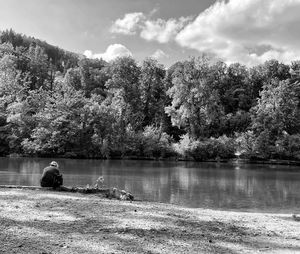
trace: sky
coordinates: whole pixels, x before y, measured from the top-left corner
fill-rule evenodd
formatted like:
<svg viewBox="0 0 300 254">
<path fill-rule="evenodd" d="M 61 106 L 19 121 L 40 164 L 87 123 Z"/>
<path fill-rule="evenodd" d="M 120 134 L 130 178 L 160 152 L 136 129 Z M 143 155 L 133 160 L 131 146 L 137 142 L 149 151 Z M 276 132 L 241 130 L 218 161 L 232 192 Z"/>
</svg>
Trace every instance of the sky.
<svg viewBox="0 0 300 254">
<path fill-rule="evenodd" d="M 289 63 L 300 58 L 300 0 L 8 0 L 0 0 L 0 31 L 11 28 L 17 32 L 38 38 L 63 49 L 82 54 L 90 58 L 102 58 L 109 62 L 119 56 L 131 55 L 139 62 L 148 57 L 155 58 L 167 67 L 179 60 L 184 60 L 194 56 L 199 56 L 204 53 L 228 63 L 238 62 L 250 66 L 258 64 L 271 59 L 277 59 L 281 62 Z"/>
</svg>

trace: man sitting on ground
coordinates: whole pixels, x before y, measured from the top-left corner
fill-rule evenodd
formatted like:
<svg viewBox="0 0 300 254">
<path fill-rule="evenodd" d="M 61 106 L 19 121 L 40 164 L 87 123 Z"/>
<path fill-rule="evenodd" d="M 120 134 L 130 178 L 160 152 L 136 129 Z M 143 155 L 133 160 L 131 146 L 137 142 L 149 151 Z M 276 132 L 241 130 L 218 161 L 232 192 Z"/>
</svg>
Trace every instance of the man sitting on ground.
<svg viewBox="0 0 300 254">
<path fill-rule="evenodd" d="M 51 187 L 55 188 L 60 187 L 63 183 L 63 178 L 58 169 L 59 166 L 57 162 L 53 161 L 52 161 L 49 166 L 44 169 L 41 180 L 40 182 L 42 187 Z"/>
</svg>

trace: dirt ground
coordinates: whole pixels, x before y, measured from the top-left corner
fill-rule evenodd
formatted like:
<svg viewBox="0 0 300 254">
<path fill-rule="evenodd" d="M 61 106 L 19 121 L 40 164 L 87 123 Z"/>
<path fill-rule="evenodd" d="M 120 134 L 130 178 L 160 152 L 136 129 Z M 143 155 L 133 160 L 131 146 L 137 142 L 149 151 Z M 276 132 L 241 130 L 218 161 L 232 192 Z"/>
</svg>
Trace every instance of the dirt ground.
<svg viewBox="0 0 300 254">
<path fill-rule="evenodd" d="M 143 202 L 134 202 L 105 199 L 97 195 L 40 190 L 8 189 L 0 189 L 0 253 L 40 253 L 62 253 L 66 254 L 81 253 L 211 253 L 300 253 L 300 222 L 294 220 L 290 214 L 269 214 L 232 212 L 201 209 L 189 209 L 166 204 Z"/>
</svg>

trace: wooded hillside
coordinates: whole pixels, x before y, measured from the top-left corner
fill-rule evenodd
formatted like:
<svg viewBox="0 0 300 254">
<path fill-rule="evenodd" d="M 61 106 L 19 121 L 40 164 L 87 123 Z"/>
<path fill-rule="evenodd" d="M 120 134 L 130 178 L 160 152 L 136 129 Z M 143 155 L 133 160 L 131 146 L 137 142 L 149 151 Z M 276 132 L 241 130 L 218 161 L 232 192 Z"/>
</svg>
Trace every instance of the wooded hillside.
<svg viewBox="0 0 300 254">
<path fill-rule="evenodd" d="M 51 45 L 43 41 L 7 30 L 0 33 L 0 156 L 14 153 L 32 156 L 57 156 L 91 158 L 114 158 L 118 157 L 153 158 L 161 158 L 178 156 L 198 160 L 217 158 L 231 158 L 237 155 L 248 158 L 263 159 L 277 158 L 300 160 L 300 78 L 298 74 L 300 70 L 300 61 L 293 62 L 288 65 L 272 60 L 250 68 L 239 63 L 229 64 L 204 57 L 185 60 L 176 63 L 167 69 L 154 59 L 149 58 L 140 63 L 129 57 L 120 58 L 108 63 L 102 60 L 86 58 Z"/>
</svg>

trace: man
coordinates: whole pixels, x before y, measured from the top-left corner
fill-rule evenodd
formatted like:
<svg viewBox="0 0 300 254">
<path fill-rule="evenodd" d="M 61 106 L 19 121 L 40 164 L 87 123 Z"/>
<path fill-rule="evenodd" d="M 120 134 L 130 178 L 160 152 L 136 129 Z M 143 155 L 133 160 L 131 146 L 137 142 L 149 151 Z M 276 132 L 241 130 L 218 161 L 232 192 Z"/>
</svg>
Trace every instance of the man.
<svg viewBox="0 0 300 254">
<path fill-rule="evenodd" d="M 52 161 L 49 166 L 44 169 L 41 180 L 40 182 L 42 187 L 51 187 L 55 188 L 60 187 L 63 183 L 63 178 L 58 169 L 59 167 L 58 163 L 56 161 Z"/>
</svg>

